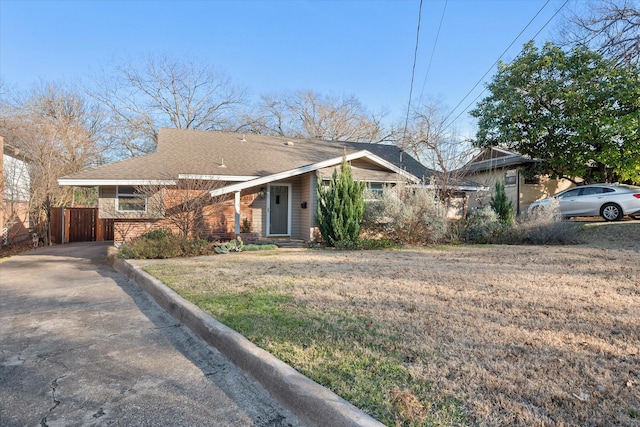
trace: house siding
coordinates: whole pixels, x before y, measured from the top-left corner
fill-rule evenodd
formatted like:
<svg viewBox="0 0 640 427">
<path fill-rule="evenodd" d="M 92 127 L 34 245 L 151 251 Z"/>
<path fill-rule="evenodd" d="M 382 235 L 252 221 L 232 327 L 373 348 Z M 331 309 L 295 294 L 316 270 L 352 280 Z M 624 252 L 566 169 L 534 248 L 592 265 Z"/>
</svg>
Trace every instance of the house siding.
<svg viewBox="0 0 640 427">
<path fill-rule="evenodd" d="M 292 200 L 291 237 L 295 239 L 301 239 L 305 237 L 302 231 L 302 216 L 301 199 L 302 183 L 300 179 L 298 179 L 292 182 Z"/>
<path fill-rule="evenodd" d="M 300 228 L 301 238 L 307 241 L 311 241 L 314 237 L 315 209 L 317 196 L 315 190 L 315 174 L 307 174 L 301 177 L 301 205 L 306 202 L 306 208 L 301 208 L 301 215 Z"/>
<path fill-rule="evenodd" d="M 158 192 L 149 198 L 146 211 L 137 212 L 133 211 L 121 212 L 117 210 L 117 186 L 101 186 L 99 189 L 99 196 L 98 205 L 100 218 L 105 219 L 161 219 L 164 215 L 161 207 L 163 198 L 162 192 Z"/>
<path fill-rule="evenodd" d="M 478 172 L 467 176 L 479 183 L 488 187 L 488 191 L 483 191 L 477 192 L 476 197 L 469 197 L 469 210 L 480 208 L 489 205 L 491 197 L 495 190 L 495 186 L 496 182 L 502 182 L 505 186 L 505 193 L 516 209 L 518 214 L 526 212 L 530 204 L 537 200 L 548 197 L 573 185 L 571 181 L 564 179 L 557 180 L 549 178 L 548 176 L 541 176 L 539 180 L 539 184 L 526 184 L 524 176 L 519 168 L 497 168 L 490 171 Z M 511 182 L 505 182 L 508 173 Z"/>
</svg>

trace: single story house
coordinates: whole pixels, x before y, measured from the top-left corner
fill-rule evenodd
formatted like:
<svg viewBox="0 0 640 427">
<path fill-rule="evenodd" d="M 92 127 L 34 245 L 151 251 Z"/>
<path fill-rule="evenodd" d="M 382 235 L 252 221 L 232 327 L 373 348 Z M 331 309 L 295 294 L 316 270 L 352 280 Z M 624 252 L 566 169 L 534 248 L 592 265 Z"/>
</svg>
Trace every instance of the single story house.
<svg viewBox="0 0 640 427">
<path fill-rule="evenodd" d="M 495 189 L 495 183 L 500 182 L 504 183 L 506 195 L 513 203 L 516 214 L 525 212 L 530 204 L 535 201 L 552 195 L 574 185 L 571 181 L 564 179 L 552 179 L 548 176 L 532 174 L 531 169 L 539 161 L 499 147 L 492 147 L 484 150 L 474 157 L 464 166 L 454 173 L 458 176 L 462 176 L 485 186 L 488 190 L 475 193 L 475 197 L 469 197 L 469 209 L 474 209 L 488 205 L 490 199 Z"/>
<path fill-rule="evenodd" d="M 434 172 L 394 145 L 300 139 L 228 132 L 163 129 L 159 131 L 157 149 L 155 153 L 108 164 L 60 178 L 58 184 L 70 186 L 97 186 L 99 190 L 99 217 L 114 219 L 114 238 L 116 245 L 156 228 L 183 228 L 170 218 L 183 215 L 200 233 L 218 238 L 228 238 L 248 231 L 258 237 L 272 238 L 283 237 L 308 241 L 316 240 L 315 214 L 317 206 L 317 178 L 328 181 L 335 169 L 340 167 L 343 157 L 350 162 L 355 180 L 363 181 L 374 191 L 381 190 L 384 185 L 405 182 L 416 184 L 428 182 Z M 193 204 L 192 199 L 204 189 L 209 194 L 203 204 Z"/>
</svg>

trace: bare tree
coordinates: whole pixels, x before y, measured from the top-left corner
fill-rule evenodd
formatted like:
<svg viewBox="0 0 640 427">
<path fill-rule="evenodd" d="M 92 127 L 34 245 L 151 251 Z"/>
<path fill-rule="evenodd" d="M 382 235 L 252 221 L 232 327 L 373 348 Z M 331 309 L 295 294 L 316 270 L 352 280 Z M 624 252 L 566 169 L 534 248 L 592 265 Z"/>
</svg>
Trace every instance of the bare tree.
<svg viewBox="0 0 640 427">
<path fill-rule="evenodd" d="M 136 186 L 137 192 L 147 199 L 147 210 L 155 213 L 163 219 L 163 223 L 170 229 L 177 229 L 184 237 L 208 235 L 213 230 L 223 225 L 218 223 L 224 209 L 224 203 L 229 196 L 221 196 L 211 197 L 210 191 L 222 187 L 225 182 L 199 178 L 190 178 L 188 179 L 178 179 L 174 186 L 159 185 L 155 184 Z"/>
<path fill-rule="evenodd" d="M 97 80 L 97 87 L 89 93 L 107 107 L 110 112 L 110 125 L 109 132 L 113 141 L 123 148 L 126 153 L 132 156 L 148 153 L 154 151 L 157 143 L 158 127 L 169 127 L 181 129 L 222 130 L 229 129 L 235 122 L 236 110 L 244 101 L 244 91 L 233 85 L 230 78 L 209 65 L 200 63 L 193 59 L 177 59 L 167 55 L 157 56 L 147 55 L 143 61 L 126 61 L 117 65 Z"/>
<path fill-rule="evenodd" d="M 245 130 L 255 133 L 300 138 L 314 138 L 332 141 L 379 142 L 389 141 L 389 136 L 382 123 L 383 116 L 369 113 L 355 96 L 325 96 L 310 90 L 288 93 L 263 95 L 254 112 L 247 116 Z"/>
<path fill-rule="evenodd" d="M 463 165 L 472 150 L 470 143 L 457 135 L 446 127 L 445 119 L 446 115 L 442 106 L 436 102 L 420 104 L 414 108 L 405 128 L 402 132 L 396 132 L 397 138 L 396 145 L 412 155 L 422 163 L 434 171 L 432 184 L 436 186 L 440 198 L 449 208 L 453 197 L 459 193 L 455 190 L 462 176 L 457 172 Z"/>
<path fill-rule="evenodd" d="M 584 45 L 619 63 L 631 65 L 640 65 L 640 4 L 638 0 L 598 0 L 589 2 L 585 9 L 575 10 L 568 15 L 560 33 L 560 43 L 571 45 Z M 582 7 L 582 3 L 577 3 Z"/>
<path fill-rule="evenodd" d="M 444 172 L 452 171 L 461 167 L 466 159 L 471 148 L 469 142 L 456 135 L 455 131 L 446 127 L 445 119 L 446 115 L 442 106 L 436 102 L 432 102 L 419 105 L 413 109 L 405 131 L 396 131 L 397 140 L 396 144 L 404 150 L 411 154 L 422 163 L 433 170 Z"/>
<path fill-rule="evenodd" d="M 99 109 L 90 103 L 80 94 L 59 84 L 43 84 L 24 96 L 16 96 L 11 103 L 3 104 L 2 113 L 1 131 L 13 147 L 17 149 L 29 165 L 31 210 L 33 217 L 45 233 L 46 244 L 50 241 L 48 229 L 52 207 L 73 203 L 74 189 L 57 186 L 58 177 L 79 171 L 84 168 L 99 163 L 107 148 L 100 143 L 99 136 L 102 129 L 102 117 Z"/>
</svg>

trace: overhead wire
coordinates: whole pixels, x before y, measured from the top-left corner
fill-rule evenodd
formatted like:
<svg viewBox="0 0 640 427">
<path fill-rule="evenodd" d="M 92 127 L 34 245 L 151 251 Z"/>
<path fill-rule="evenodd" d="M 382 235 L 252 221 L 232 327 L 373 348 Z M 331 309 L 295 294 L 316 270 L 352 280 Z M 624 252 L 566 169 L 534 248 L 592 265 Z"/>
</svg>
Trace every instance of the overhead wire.
<svg viewBox="0 0 640 427">
<path fill-rule="evenodd" d="M 443 22 L 448 2 L 448 0 L 445 0 L 445 2 L 440 19 L 435 39 L 431 53 L 428 65 L 420 95 L 420 100 L 422 98 L 431 67 L 438 42 Z"/>
<path fill-rule="evenodd" d="M 463 114 L 471 107 L 484 92 L 484 90 L 453 119 L 449 123 L 447 121 L 464 101 L 477 87 L 498 63 L 502 58 L 538 16 L 546 7 L 551 0 L 547 0 L 546 2 L 514 39 L 498 58 L 467 93 L 462 99 L 443 120 L 444 125 L 443 130 L 447 129 Z M 553 20 L 569 1 L 570 0 L 565 0 L 564 2 L 536 33 L 533 37 L 534 40 L 549 23 Z"/>
<path fill-rule="evenodd" d="M 408 124 L 409 117 L 412 98 L 413 89 L 417 59 L 421 21 L 422 8 L 423 0 L 420 0 L 419 6 L 417 27 L 413 61 L 411 78 L 410 85 L 409 97 L 406 114 L 402 140 L 404 141 L 406 135 Z"/>
</svg>

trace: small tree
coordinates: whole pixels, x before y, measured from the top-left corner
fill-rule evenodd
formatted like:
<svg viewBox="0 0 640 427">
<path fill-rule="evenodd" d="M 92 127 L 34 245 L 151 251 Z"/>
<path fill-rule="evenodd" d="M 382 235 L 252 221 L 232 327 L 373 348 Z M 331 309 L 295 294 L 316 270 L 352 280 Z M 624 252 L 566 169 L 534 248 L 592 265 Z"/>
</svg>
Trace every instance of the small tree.
<svg viewBox="0 0 640 427">
<path fill-rule="evenodd" d="M 225 185 L 222 181 L 192 178 L 193 179 L 177 179 L 175 185 L 169 187 L 159 184 L 137 186 L 135 190 L 146 198 L 148 205 L 148 210 L 160 215 L 169 228 L 178 230 L 184 238 L 206 234 L 212 218 L 219 218 L 224 208 L 223 204 L 227 196 L 220 196 L 212 197 L 209 192 Z"/>
<path fill-rule="evenodd" d="M 351 167 L 344 157 L 339 172 L 335 169 L 328 187 L 324 186 L 321 178 L 318 179 L 317 191 L 318 199 L 317 220 L 319 229 L 323 239 L 327 245 L 333 246 L 337 243 L 353 243 L 357 241 L 360 229 L 360 224 L 364 211 L 364 194 L 365 186 L 363 182 L 357 182 L 353 179 Z"/>
<path fill-rule="evenodd" d="M 513 205 L 512 201 L 508 199 L 506 194 L 504 184 L 498 180 L 495 185 L 495 194 L 491 197 L 490 206 L 496 213 L 499 217 L 501 222 L 508 224 L 512 224 L 514 220 L 514 212 Z"/>
</svg>

